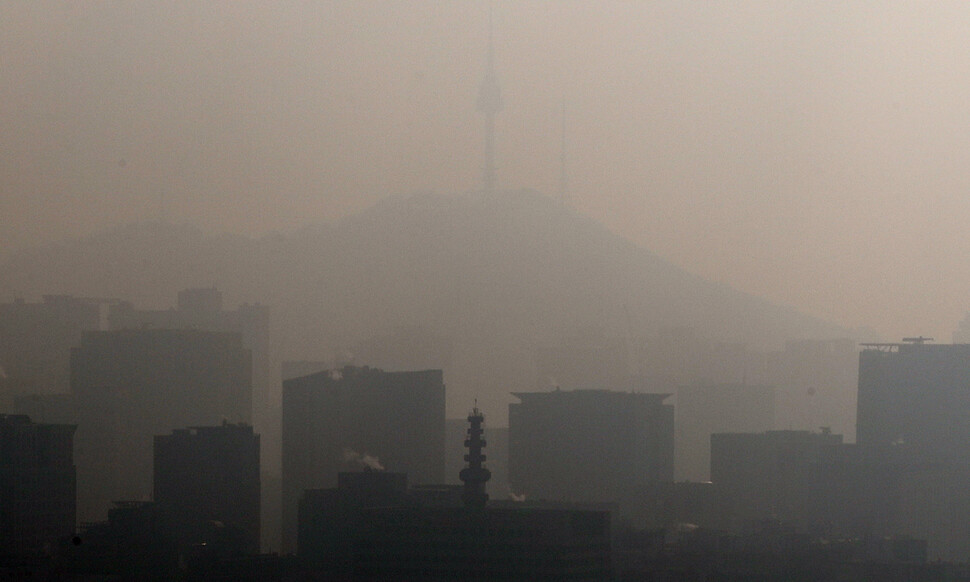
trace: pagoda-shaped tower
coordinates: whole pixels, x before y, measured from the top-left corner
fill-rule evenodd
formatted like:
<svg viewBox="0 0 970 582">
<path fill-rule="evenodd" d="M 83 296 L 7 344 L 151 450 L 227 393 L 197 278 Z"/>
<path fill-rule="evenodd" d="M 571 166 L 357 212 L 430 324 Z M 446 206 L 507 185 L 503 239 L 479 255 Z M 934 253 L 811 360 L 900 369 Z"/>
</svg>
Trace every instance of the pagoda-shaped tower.
<svg viewBox="0 0 970 582">
<path fill-rule="evenodd" d="M 469 427 L 464 445 L 468 450 L 468 454 L 464 458 L 469 465 L 460 471 L 459 477 L 464 482 L 464 490 L 462 494 L 462 500 L 467 508 L 484 508 L 488 499 L 485 489 L 491 474 L 489 470 L 483 467 L 486 457 L 483 451 L 487 444 L 483 436 L 483 431 L 484 416 L 476 406 L 468 416 Z"/>
</svg>

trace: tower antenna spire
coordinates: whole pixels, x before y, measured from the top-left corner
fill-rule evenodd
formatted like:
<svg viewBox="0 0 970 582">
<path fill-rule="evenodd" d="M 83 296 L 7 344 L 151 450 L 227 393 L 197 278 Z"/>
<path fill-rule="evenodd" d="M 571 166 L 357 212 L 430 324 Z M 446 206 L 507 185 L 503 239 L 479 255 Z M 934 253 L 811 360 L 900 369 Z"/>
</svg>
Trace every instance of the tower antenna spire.
<svg viewBox="0 0 970 582">
<path fill-rule="evenodd" d="M 496 174 L 494 146 L 495 136 L 494 121 L 495 115 L 503 110 L 503 104 L 500 87 L 495 74 L 494 65 L 493 20 L 492 7 L 489 3 L 489 15 L 488 38 L 486 72 L 478 96 L 477 109 L 485 115 L 485 134 L 483 180 L 483 187 L 486 195 L 494 195 Z"/>
<path fill-rule="evenodd" d="M 564 94 L 562 99 L 561 120 L 561 135 L 560 174 L 560 200 L 562 205 L 566 206 L 568 202 L 567 173 L 566 168 L 566 102 Z"/>
</svg>

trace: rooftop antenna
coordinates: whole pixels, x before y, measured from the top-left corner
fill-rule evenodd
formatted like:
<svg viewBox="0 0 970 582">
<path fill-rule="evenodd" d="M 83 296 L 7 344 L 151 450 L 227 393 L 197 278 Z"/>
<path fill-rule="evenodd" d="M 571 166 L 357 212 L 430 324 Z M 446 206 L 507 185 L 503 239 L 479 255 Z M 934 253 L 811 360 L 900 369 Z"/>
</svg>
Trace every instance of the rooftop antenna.
<svg viewBox="0 0 970 582">
<path fill-rule="evenodd" d="M 494 147 L 494 121 L 495 115 L 503 110 L 503 104 L 500 87 L 497 81 L 494 68 L 493 27 L 492 7 L 489 3 L 489 16 L 487 62 L 485 75 L 478 95 L 477 106 L 478 110 L 485 114 L 485 134 L 483 183 L 484 191 L 487 196 L 494 194 L 496 173 Z"/>
</svg>

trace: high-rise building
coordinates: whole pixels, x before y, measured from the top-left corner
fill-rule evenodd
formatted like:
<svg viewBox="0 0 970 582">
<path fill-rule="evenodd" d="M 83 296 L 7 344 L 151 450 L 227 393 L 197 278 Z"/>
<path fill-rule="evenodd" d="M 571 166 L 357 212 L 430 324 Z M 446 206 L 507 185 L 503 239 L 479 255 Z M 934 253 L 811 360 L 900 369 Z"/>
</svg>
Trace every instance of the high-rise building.
<svg viewBox="0 0 970 582">
<path fill-rule="evenodd" d="M 233 534 L 239 534 L 241 545 L 239 549 L 245 553 L 258 553 L 260 536 L 260 502 L 259 437 L 248 424 L 224 424 L 220 426 L 196 427 L 175 430 L 169 435 L 154 436 L 154 499 L 161 514 L 168 520 L 180 541 L 194 544 L 202 541 L 210 524 L 216 522 Z"/>
<path fill-rule="evenodd" d="M 522 402 L 509 405 L 509 478 L 513 493 L 531 498 L 572 501 L 621 501 L 644 484 L 673 480 L 674 450 L 674 409 L 662 402 L 671 395 L 594 390 L 556 391 L 513 394 Z"/>
<path fill-rule="evenodd" d="M 299 500 L 298 511 L 298 536 L 297 553 L 307 569 L 320 573 L 319 579 L 352 580 L 355 564 L 355 554 L 360 546 L 361 528 L 361 515 L 365 508 L 378 507 L 407 507 L 408 489 L 407 474 L 367 469 L 363 471 L 343 472 L 338 475 L 337 486 L 332 488 L 306 490 Z"/>
<path fill-rule="evenodd" d="M 75 468 L 73 460 L 73 438 L 75 427 L 70 425 L 39 424 L 22 415 L 0 415 L 0 555 L 37 555 L 50 554 L 61 537 L 73 535 L 75 528 L 75 492 Z"/>
<path fill-rule="evenodd" d="M 787 521 L 804 523 L 814 518 L 813 504 L 817 497 L 814 493 L 824 481 L 830 480 L 825 472 L 843 452 L 842 436 L 828 432 L 791 431 L 785 430 L 760 433 L 719 433 L 711 435 L 711 479 L 729 516 L 732 527 L 739 528 L 750 521 L 772 517 Z"/>
<path fill-rule="evenodd" d="M 86 333 L 71 354 L 71 382 L 77 413 L 76 457 L 78 470 L 78 511 L 81 521 L 102 521 L 114 501 L 142 501 L 150 498 L 152 487 L 152 447 L 154 435 L 167 433 L 180 427 L 217 425 L 224 421 L 251 423 L 251 354 L 243 346 L 239 333 L 186 330 L 145 329 Z"/>
<path fill-rule="evenodd" d="M 846 338 L 839 339 L 786 341 L 783 351 L 767 353 L 764 383 L 775 387 L 775 427 L 802 430 L 816 430 L 823 426 L 829 427 L 832 432 L 843 434 L 849 442 L 855 440 L 855 428 L 856 388 L 858 381 L 858 347 L 854 340 Z M 749 383 L 752 376 L 748 374 Z"/>
<path fill-rule="evenodd" d="M 0 386 L 6 385 L 11 397 L 16 394 L 69 393 L 70 351 L 80 340 L 84 331 L 99 330 L 101 304 L 99 300 L 58 295 L 45 295 L 41 303 L 30 303 L 20 300 L 0 305 Z"/>
<path fill-rule="evenodd" d="M 269 327 L 269 306 L 244 304 L 233 310 L 224 309 L 222 293 L 217 288 L 195 288 L 182 290 L 178 293 L 176 309 L 144 310 L 136 309 L 131 303 L 121 302 L 110 306 L 107 318 L 109 327 L 114 330 L 155 328 L 160 329 L 192 329 L 208 331 L 237 332 L 241 334 L 243 347 L 252 352 L 252 368 L 253 416 L 257 430 L 263 430 L 265 424 L 271 424 L 279 405 L 278 383 L 274 388 L 271 378 Z"/>
<path fill-rule="evenodd" d="M 768 386 L 757 386 L 742 384 L 697 384 L 678 387 L 676 404 L 675 473 L 677 481 L 708 481 L 710 477 L 710 439 L 712 434 L 733 432 L 746 433 L 759 433 L 773 429 L 775 410 L 774 404 L 775 388 Z"/>
<path fill-rule="evenodd" d="M 286 360 L 281 363 L 281 376 L 283 381 L 310 375 L 336 368 L 343 366 L 341 365 L 335 366 L 332 362 L 317 360 L 308 360 L 290 361 Z"/>
<path fill-rule="evenodd" d="M 43 424 L 76 424 L 76 416 L 73 395 L 68 394 L 31 394 L 15 397 L 13 401 L 12 413 L 27 416 L 35 422 Z"/>
<path fill-rule="evenodd" d="M 124 302 L 112 305 L 108 313 L 108 324 L 111 329 L 194 329 L 210 331 L 237 332 L 241 334 L 243 347 L 252 352 L 252 420 L 255 430 L 260 434 L 262 448 L 261 465 L 264 475 L 263 486 L 263 534 L 268 548 L 278 549 L 279 531 L 277 520 L 279 513 L 279 495 L 273 495 L 274 483 L 279 483 L 281 438 L 280 427 L 280 378 L 272 372 L 278 361 L 274 360 L 270 341 L 270 307 L 259 304 L 243 304 L 233 309 L 225 309 L 222 294 L 217 288 L 190 288 L 178 292 L 176 308 L 153 310 L 138 309 L 130 303 Z"/>
<path fill-rule="evenodd" d="M 321 372 L 283 381 L 283 484 L 283 550 L 292 550 L 295 546 L 298 501 L 305 490 L 336 487 L 338 473 L 366 466 L 407 473 L 411 482 L 418 484 L 435 484 L 444 482 L 445 388 L 441 370 L 386 372 L 375 368 L 347 366 L 341 369 Z"/>
<path fill-rule="evenodd" d="M 863 344 L 863 350 L 859 355 L 857 422 L 857 443 L 868 448 L 900 445 L 927 460 L 970 462 L 970 416 L 966 410 L 970 403 L 970 344 L 935 345 L 926 343 L 924 338 L 913 338 L 898 344 Z"/>
<path fill-rule="evenodd" d="M 952 344 L 963 344 L 970 343 L 970 312 L 967 312 L 964 318 L 959 323 L 957 328 L 952 335 Z"/>
</svg>

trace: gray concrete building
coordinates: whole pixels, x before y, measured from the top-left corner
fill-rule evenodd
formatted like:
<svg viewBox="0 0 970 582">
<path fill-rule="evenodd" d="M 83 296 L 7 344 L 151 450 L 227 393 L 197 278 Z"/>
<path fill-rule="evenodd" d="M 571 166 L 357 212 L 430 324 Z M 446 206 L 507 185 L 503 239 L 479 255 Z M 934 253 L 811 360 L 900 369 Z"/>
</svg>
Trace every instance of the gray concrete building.
<svg viewBox="0 0 970 582">
<path fill-rule="evenodd" d="M 674 407 L 663 403 L 670 394 L 652 394 L 598 390 L 555 391 L 548 392 L 513 393 L 521 402 L 509 404 L 509 478 L 512 491 L 528 498 L 570 501 L 614 502 L 626 498 L 638 488 L 651 483 L 673 480 L 674 458 Z"/>
<path fill-rule="evenodd" d="M 150 499 L 152 488 L 152 449 L 154 436 L 187 426 L 220 425 L 223 421 L 251 423 L 252 397 L 251 354 L 243 346 L 239 333 L 190 330 L 143 329 L 86 333 L 71 354 L 71 383 L 77 414 L 76 458 L 78 469 L 78 511 L 81 521 L 103 521 L 114 501 L 141 501 Z"/>
<path fill-rule="evenodd" d="M 445 450 L 445 387 L 441 370 L 389 372 L 373 368 L 347 366 L 337 370 L 325 371 L 283 381 L 283 455 L 282 459 L 283 519 L 283 551 L 295 550 L 298 501 L 306 489 L 336 488 L 338 473 L 369 466 L 407 474 L 411 482 L 417 484 L 438 484 L 444 482 Z"/>
<path fill-rule="evenodd" d="M 169 521 L 180 542 L 190 544 L 204 542 L 206 530 L 212 522 L 217 522 L 239 541 L 239 551 L 250 554 L 259 553 L 260 543 L 260 438 L 249 424 L 226 424 L 219 426 L 194 427 L 174 430 L 171 434 L 154 436 L 154 500 L 162 516 Z"/>
<path fill-rule="evenodd" d="M 0 415 L 0 556 L 39 556 L 52 554 L 60 538 L 73 535 L 75 531 L 76 505 L 76 477 L 73 459 L 73 437 L 76 428 L 72 425 L 46 424 L 33 423 L 27 416 L 13 415 Z"/>
</svg>

